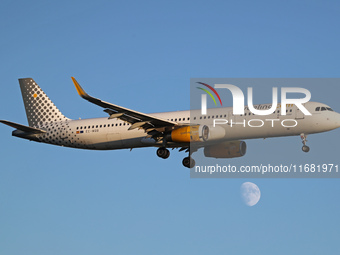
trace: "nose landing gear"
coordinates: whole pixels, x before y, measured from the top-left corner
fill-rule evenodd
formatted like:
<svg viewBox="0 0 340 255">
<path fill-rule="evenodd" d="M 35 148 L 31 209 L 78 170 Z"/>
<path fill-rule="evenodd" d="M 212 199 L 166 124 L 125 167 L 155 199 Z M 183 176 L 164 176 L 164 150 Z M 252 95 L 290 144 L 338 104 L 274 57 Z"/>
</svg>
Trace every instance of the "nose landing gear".
<svg viewBox="0 0 340 255">
<path fill-rule="evenodd" d="M 307 153 L 307 152 L 311 151 L 310 150 L 309 146 L 306 145 L 307 140 L 306 139 L 307 137 L 308 136 L 303 133 L 301 133 L 300 136 L 301 140 L 302 138 L 303 148 L 302 146 L 302 151 Z"/>
</svg>

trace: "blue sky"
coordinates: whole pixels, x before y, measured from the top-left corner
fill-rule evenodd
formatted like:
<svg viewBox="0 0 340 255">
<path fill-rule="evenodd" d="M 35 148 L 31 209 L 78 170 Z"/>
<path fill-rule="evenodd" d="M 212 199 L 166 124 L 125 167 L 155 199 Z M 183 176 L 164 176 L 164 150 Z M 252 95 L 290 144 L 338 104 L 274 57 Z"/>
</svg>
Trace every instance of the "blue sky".
<svg viewBox="0 0 340 255">
<path fill-rule="evenodd" d="M 0 254 L 226 254 L 338 254 L 340 250 L 338 242 L 339 230 L 339 179 L 190 179 L 189 171 L 181 166 L 184 152 L 173 151 L 167 161 L 157 157 L 154 148 L 103 152 L 75 150 L 26 141 L 11 136 L 11 128 L 1 124 L 0 213 Z M 189 91 L 190 77 L 339 77 L 339 3 L 335 1 L 173 1 L 169 2 L 153 1 L 59 1 L 51 3 L 46 1 L 2 1 L 0 11 L 0 63 L 3 96 L 0 105 L 0 118 L 26 124 L 26 117 L 17 78 L 33 77 L 66 117 L 75 118 L 106 117 L 102 109 L 83 100 L 78 96 L 70 78 L 74 76 L 89 93 L 101 99 L 146 113 L 190 109 Z M 338 146 L 339 130 L 309 137 L 310 153 L 303 154 L 299 137 L 249 141 L 247 155 L 230 162 L 289 162 L 293 161 L 339 163 Z M 240 196 L 240 186 L 245 181 L 255 182 L 261 190 L 262 198 L 255 207 L 245 207 Z M 312 95 L 312 100 L 326 102 L 340 113 L 338 97 L 340 89 L 333 89 L 331 93 L 324 89 Z"/>
</svg>

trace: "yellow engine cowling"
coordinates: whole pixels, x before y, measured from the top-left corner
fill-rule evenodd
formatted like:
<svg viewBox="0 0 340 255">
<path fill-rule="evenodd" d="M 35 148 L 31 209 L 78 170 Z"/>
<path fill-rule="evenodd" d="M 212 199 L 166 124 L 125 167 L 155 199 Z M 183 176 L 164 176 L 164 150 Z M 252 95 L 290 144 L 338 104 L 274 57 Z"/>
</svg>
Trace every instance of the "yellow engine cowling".
<svg viewBox="0 0 340 255">
<path fill-rule="evenodd" d="M 230 142 L 225 142 L 218 144 L 210 146 L 205 147 L 204 149 L 204 153 L 205 157 L 222 158 L 231 158 L 244 156 L 246 153 L 246 143 L 243 141 L 234 141 Z"/>
<path fill-rule="evenodd" d="M 206 141 L 210 141 L 214 140 L 221 139 L 225 136 L 225 130 L 224 128 L 220 126 L 215 126 L 217 127 L 202 125 L 204 126 L 197 125 L 193 125 L 195 126 L 187 126 L 178 128 L 171 131 L 170 136 L 168 136 L 168 140 L 175 142 L 182 143 L 198 142 L 199 141 L 203 142 Z"/>
<path fill-rule="evenodd" d="M 192 140 L 192 134 L 195 136 L 194 134 L 198 132 L 199 126 L 197 125 L 195 126 L 187 126 L 172 130 L 170 134 L 170 140 L 174 142 L 183 143 L 190 143 Z"/>
</svg>

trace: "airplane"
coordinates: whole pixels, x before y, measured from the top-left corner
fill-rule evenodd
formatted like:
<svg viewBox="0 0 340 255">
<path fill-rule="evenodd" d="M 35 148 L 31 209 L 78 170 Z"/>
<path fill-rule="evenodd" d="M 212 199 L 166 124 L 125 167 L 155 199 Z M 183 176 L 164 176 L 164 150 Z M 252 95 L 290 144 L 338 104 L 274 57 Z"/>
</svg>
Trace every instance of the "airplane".
<svg viewBox="0 0 340 255">
<path fill-rule="evenodd" d="M 290 136 L 300 136 L 303 144 L 302 150 L 307 153 L 310 149 L 306 144 L 307 135 L 317 133 L 329 131 L 340 127 L 340 114 L 334 111 L 328 106 L 322 103 L 314 102 L 309 102 L 302 104 L 312 115 L 304 115 L 295 104 L 287 105 L 286 115 L 280 114 L 280 104 L 270 116 L 257 116 L 254 121 L 252 112 L 246 109 L 244 115 L 233 115 L 232 107 L 208 109 L 207 115 L 202 115 L 201 110 L 166 112 L 146 114 L 103 101 L 87 94 L 74 77 L 71 77 L 79 95 L 84 99 L 103 108 L 109 117 L 73 120 L 64 116 L 32 78 L 25 78 L 19 79 L 20 86 L 27 116 L 28 126 L 0 119 L 0 122 L 16 129 L 12 132 L 13 136 L 38 142 L 74 148 L 94 150 L 105 150 L 128 149 L 147 147 L 157 147 L 156 155 L 164 160 L 170 156 L 169 148 L 190 153 L 181 163 L 188 168 L 194 167 L 195 162 L 191 155 L 199 149 L 203 148 L 205 157 L 220 158 L 231 158 L 244 156 L 246 152 L 246 144 L 243 140 L 249 139 Z M 216 125 L 222 121 L 225 125 Z M 267 105 L 256 105 L 262 107 Z"/>
</svg>

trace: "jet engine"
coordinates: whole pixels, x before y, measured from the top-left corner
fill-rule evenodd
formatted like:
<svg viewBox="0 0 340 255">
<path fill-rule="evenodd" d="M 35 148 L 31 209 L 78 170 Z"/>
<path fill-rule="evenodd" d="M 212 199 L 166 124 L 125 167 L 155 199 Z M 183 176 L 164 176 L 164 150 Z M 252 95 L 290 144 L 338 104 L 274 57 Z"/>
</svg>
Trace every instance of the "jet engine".
<svg viewBox="0 0 340 255">
<path fill-rule="evenodd" d="M 169 141 L 181 143 L 200 142 L 198 141 L 203 142 L 216 140 L 224 138 L 226 133 L 224 128 L 221 126 L 217 126 L 213 127 L 212 125 L 196 125 L 192 126 L 187 126 L 172 130 L 171 132 L 166 135 L 166 140 Z"/>
<path fill-rule="evenodd" d="M 222 158 L 231 158 L 244 156 L 246 153 L 246 143 L 243 141 L 234 141 L 230 142 L 225 142 L 209 146 L 204 147 L 204 153 L 205 157 Z"/>
</svg>

